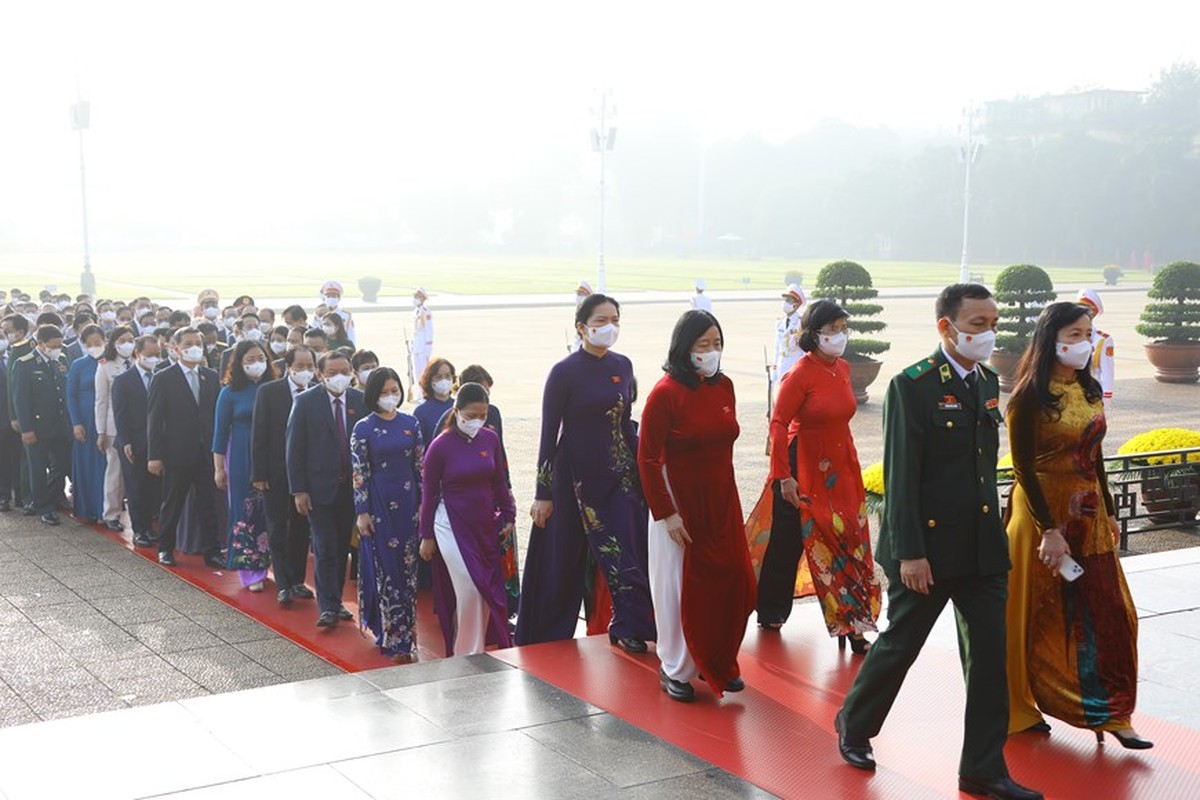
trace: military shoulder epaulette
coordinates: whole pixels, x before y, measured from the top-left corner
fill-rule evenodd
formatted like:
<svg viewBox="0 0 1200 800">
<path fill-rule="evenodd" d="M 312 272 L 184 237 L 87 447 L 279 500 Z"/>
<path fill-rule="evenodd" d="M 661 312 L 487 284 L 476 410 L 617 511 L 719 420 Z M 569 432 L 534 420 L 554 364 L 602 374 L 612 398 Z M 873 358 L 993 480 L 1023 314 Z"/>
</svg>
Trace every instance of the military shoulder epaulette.
<svg viewBox="0 0 1200 800">
<path fill-rule="evenodd" d="M 999 375 L 998 370 L 991 363 L 984 361 L 986 362 L 978 362 L 979 366 L 994 374 Z"/>
<path fill-rule="evenodd" d="M 911 379 L 917 379 L 933 372 L 936 361 L 931 357 L 927 357 L 913 364 L 905 369 L 903 373 Z"/>
<path fill-rule="evenodd" d="M 31 351 L 21 356 L 16 360 L 19 362 L 29 361 L 35 359 L 36 351 Z"/>
</svg>

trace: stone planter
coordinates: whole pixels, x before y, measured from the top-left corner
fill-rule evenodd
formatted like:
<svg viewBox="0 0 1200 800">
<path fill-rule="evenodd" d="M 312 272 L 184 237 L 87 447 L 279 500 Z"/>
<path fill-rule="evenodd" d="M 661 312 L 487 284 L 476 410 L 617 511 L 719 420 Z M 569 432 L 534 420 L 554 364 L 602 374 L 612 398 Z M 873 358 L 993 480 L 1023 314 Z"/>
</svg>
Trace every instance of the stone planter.
<svg viewBox="0 0 1200 800">
<path fill-rule="evenodd" d="M 1167 383 L 1196 383 L 1200 378 L 1200 343 L 1176 343 L 1159 342 L 1144 344 L 1148 360 L 1155 368 L 1155 379 Z"/>
<path fill-rule="evenodd" d="M 1145 478 L 1141 483 L 1141 500 L 1150 515 L 1151 521 L 1157 524 L 1172 524 L 1182 527 L 1193 527 L 1200 523 L 1197 519 L 1197 515 L 1200 511 L 1200 472 L 1181 467 L 1176 473 L 1167 475 L 1159 473 Z"/>
<path fill-rule="evenodd" d="M 850 369 L 850 381 L 856 402 L 860 405 L 865 404 L 868 400 L 867 388 L 877 378 L 882 366 L 882 361 L 868 358 L 861 361 L 856 360 L 848 362 Z"/>
<path fill-rule="evenodd" d="M 999 377 L 999 387 L 1001 391 L 1006 393 L 1011 392 L 1015 385 L 1017 368 L 1020 361 L 1021 355 L 998 350 L 993 352 L 988 362 L 997 370 Z"/>
<path fill-rule="evenodd" d="M 360 278 L 358 282 L 359 287 L 365 302 L 373 303 L 377 302 L 378 296 L 382 286 L 382 281 L 379 277 L 366 276 Z"/>
</svg>

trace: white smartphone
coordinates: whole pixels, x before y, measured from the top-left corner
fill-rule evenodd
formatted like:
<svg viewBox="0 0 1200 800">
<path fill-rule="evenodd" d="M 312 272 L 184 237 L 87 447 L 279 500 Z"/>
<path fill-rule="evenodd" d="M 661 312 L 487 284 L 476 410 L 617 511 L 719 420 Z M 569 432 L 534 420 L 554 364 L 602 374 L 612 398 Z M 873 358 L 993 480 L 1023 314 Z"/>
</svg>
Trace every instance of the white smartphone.
<svg viewBox="0 0 1200 800">
<path fill-rule="evenodd" d="M 1070 555 L 1064 555 L 1060 561 L 1059 572 L 1062 577 L 1069 582 L 1073 582 L 1085 573 L 1083 569 Z"/>
</svg>

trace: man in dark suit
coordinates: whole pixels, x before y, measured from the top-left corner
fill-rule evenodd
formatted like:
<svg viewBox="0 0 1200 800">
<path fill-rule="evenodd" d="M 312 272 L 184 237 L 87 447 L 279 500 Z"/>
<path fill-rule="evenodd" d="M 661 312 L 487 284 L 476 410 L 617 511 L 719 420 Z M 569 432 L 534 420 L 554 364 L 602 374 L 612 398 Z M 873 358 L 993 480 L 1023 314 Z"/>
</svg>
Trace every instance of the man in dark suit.
<svg viewBox="0 0 1200 800">
<path fill-rule="evenodd" d="M 80 312 L 75 314 L 72 320 L 72 327 L 74 332 L 74 336 L 66 348 L 66 357 L 68 366 L 83 355 L 82 343 L 79 339 L 79 332 L 90 324 L 97 324 L 96 316 L 87 312 Z"/>
<path fill-rule="evenodd" d="M 62 351 L 63 335 L 61 329 L 51 325 L 43 325 L 37 329 L 35 349 L 18 359 L 13 371 L 13 401 L 30 473 L 30 493 L 33 509 L 45 525 L 58 525 L 60 521 L 54 510 L 54 501 L 64 495 L 65 482 L 70 473 L 72 428 L 66 405 L 66 382 L 67 364 Z"/>
<path fill-rule="evenodd" d="M 255 397 L 252 425 L 251 474 L 252 484 L 264 493 L 271 560 L 277 589 L 277 600 L 280 605 L 289 605 L 295 597 L 311 599 L 313 594 L 304 583 L 309 549 L 309 527 L 307 518 L 298 512 L 289 488 L 286 460 L 287 426 L 294 399 L 312 384 L 316 372 L 312 352 L 303 346 L 290 348 L 284 356 L 284 377 L 263 385 Z"/>
<path fill-rule="evenodd" d="M 315 563 L 314 573 L 319 610 L 318 627 L 334 626 L 339 619 L 350 620 L 354 617 L 341 604 L 351 530 L 355 520 L 350 461 L 350 433 L 355 423 L 364 416 L 363 393 L 351 387 L 352 369 L 349 356 L 335 351 L 323 354 L 317 363 L 323 383 L 295 397 L 286 432 L 286 455 L 288 482 L 297 511 L 309 519 Z"/>
<path fill-rule="evenodd" d="M 0 321 L 0 329 L 9 343 L 7 354 L 7 375 L 8 413 L 7 417 L 0 419 L 0 423 L 6 425 L 20 442 L 20 428 L 16 415 L 14 401 L 14 375 L 16 362 L 34 349 L 34 339 L 29 335 L 30 327 L 29 319 L 20 314 L 11 314 Z M 16 472 L 17 501 L 24 506 L 26 515 L 33 515 L 33 508 L 31 503 L 30 474 L 24 446 L 18 446 L 18 462 L 13 468 Z"/>
<path fill-rule="evenodd" d="M 216 325 L 208 321 L 198 323 L 195 327 L 202 334 L 204 341 L 206 364 L 210 369 L 217 370 L 219 375 L 225 375 L 221 368 L 224 354 L 230 349 L 221 336 Z"/>
<path fill-rule="evenodd" d="M 22 444 L 19 432 L 13 430 L 10 424 L 10 411 L 8 387 L 9 359 L 9 342 L 6 336 L 0 334 L 0 513 L 11 510 L 13 502 L 20 504 L 20 487 L 19 474 Z"/>
<path fill-rule="evenodd" d="M 127 503 L 134 545 L 138 547 L 148 547 L 154 544 L 152 521 L 155 512 L 161 502 L 161 480 L 147 470 L 147 443 L 149 386 L 160 357 L 160 348 L 157 336 L 144 335 L 135 340 L 134 367 L 118 375 L 112 383 L 111 396 L 115 426 L 114 446 L 118 453 L 127 496 Z"/>
<path fill-rule="evenodd" d="M 225 565 L 218 542 L 213 459 L 211 451 L 216 403 L 219 387 L 218 374 L 204 366 L 203 336 L 194 328 L 188 327 L 176 330 L 173 340 L 179 359 L 177 364 L 156 374 L 150 385 L 148 400 L 147 467 L 150 473 L 162 478 L 163 503 L 160 515 L 159 564 L 175 566 L 174 550 L 178 525 L 187 493 L 194 489 L 193 501 L 199 518 L 206 565 L 222 569 Z"/>
<path fill-rule="evenodd" d="M 835 721 L 842 757 L 853 766 L 870 770 L 876 767 L 869 739 L 878 734 L 907 674 L 947 601 L 954 604 L 966 685 L 967 703 L 959 777 L 960 791 L 1006 800 L 1034 800 L 1043 796 L 1011 780 L 1003 753 L 1009 720 L 1006 669 L 1005 613 L 1009 560 L 996 483 L 999 438 L 998 377 L 986 362 L 991 354 L 998 317 L 996 304 L 985 286 L 957 283 L 944 289 L 935 304 L 941 347 L 891 380 L 884 403 L 884 443 L 885 505 L 877 556 L 889 579 L 889 625 L 873 645 Z"/>
</svg>

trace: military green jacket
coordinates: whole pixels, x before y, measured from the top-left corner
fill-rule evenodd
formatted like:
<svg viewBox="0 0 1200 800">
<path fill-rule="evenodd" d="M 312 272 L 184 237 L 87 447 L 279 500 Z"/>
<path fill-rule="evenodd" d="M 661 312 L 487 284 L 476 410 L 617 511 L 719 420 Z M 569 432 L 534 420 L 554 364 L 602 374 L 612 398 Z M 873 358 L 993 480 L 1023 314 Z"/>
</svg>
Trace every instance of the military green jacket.
<svg viewBox="0 0 1200 800">
<path fill-rule="evenodd" d="M 940 349 L 893 377 L 884 401 L 884 458 L 885 500 L 877 557 L 891 579 L 897 579 L 900 560 L 928 558 L 934 579 L 1003 573 L 1010 568 L 1007 541 L 1002 522 L 996 482 L 999 430 L 1004 420 L 999 409 L 999 379 L 989 364 L 979 366 L 974 390 L 969 389 Z"/>
<path fill-rule="evenodd" d="M 66 403 L 67 364 L 63 356 L 53 362 L 46 362 L 36 350 L 23 356 L 14 364 L 13 411 L 23 433 L 34 431 L 40 439 L 71 437 L 72 429 Z"/>
<path fill-rule="evenodd" d="M 15 393 L 14 374 L 17 361 L 34 349 L 33 339 L 28 336 L 20 342 L 10 346 L 8 353 L 8 367 L 7 382 L 9 418 L 1 421 L 5 425 L 17 420 L 14 403 Z"/>
</svg>

